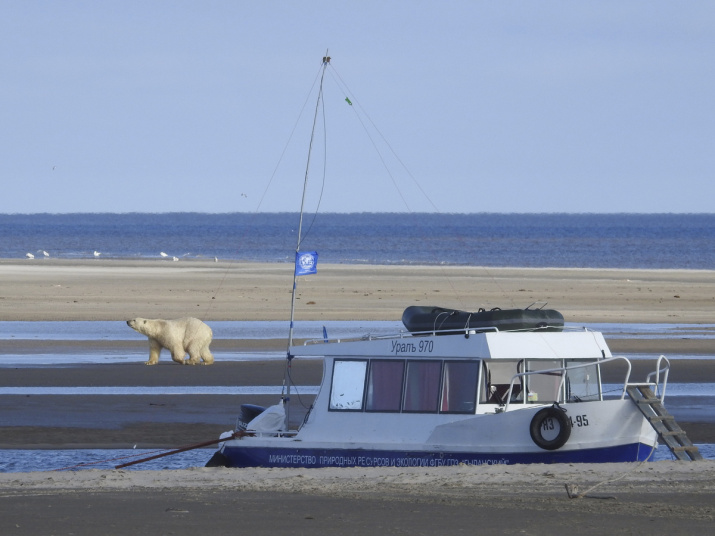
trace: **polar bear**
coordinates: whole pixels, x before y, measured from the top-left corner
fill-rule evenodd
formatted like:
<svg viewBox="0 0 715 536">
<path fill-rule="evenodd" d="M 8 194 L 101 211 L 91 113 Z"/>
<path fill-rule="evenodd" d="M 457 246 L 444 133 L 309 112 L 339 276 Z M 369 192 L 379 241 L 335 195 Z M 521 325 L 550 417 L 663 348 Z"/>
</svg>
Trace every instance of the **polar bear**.
<svg viewBox="0 0 715 536">
<path fill-rule="evenodd" d="M 197 318 L 186 317 L 172 320 L 135 318 L 127 321 L 127 325 L 136 331 L 148 337 L 150 345 L 150 355 L 146 365 L 154 365 L 158 363 L 160 353 L 162 348 L 168 349 L 171 353 L 173 361 L 182 364 L 197 365 L 202 359 L 205 366 L 213 363 L 214 359 L 209 349 L 213 334 L 209 326 Z M 187 352 L 190 359 L 183 360 Z"/>
</svg>

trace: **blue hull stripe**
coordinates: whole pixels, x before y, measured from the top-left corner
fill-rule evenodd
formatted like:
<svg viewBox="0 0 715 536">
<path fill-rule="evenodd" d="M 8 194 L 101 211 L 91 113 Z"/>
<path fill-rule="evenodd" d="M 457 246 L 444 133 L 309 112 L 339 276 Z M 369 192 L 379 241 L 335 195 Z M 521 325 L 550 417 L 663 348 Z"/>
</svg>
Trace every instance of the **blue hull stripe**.
<svg viewBox="0 0 715 536">
<path fill-rule="evenodd" d="M 469 465 L 521 464 L 534 463 L 598 463 L 643 461 L 652 453 L 652 446 L 637 443 L 625 445 L 592 449 L 583 449 L 568 451 L 551 451 L 520 453 L 495 453 L 441 452 L 353 449 L 296 449 L 272 447 L 225 447 L 223 453 L 231 467 L 299 467 L 312 468 L 335 467 L 434 467 L 464 464 Z"/>
</svg>

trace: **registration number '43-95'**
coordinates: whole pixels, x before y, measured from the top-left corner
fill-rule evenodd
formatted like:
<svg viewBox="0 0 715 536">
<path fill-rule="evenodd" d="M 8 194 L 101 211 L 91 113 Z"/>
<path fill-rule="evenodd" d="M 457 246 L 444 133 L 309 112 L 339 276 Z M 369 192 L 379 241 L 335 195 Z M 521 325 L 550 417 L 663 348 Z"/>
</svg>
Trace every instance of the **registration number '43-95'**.
<svg viewBox="0 0 715 536">
<path fill-rule="evenodd" d="M 575 427 L 585 427 L 589 426 L 589 422 L 586 414 L 583 415 L 569 416 L 570 423 L 572 428 Z"/>
</svg>

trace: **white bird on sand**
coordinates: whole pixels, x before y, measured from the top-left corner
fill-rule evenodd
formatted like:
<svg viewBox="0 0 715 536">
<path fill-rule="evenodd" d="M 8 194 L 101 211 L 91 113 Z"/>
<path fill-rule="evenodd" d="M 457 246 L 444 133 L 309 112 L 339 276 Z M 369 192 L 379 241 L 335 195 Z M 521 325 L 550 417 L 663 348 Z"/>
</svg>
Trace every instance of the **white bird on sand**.
<svg viewBox="0 0 715 536">
<path fill-rule="evenodd" d="M 35 258 L 33 254 L 28 252 L 25 256 L 29 259 L 33 259 Z"/>
<path fill-rule="evenodd" d="M 178 258 L 174 256 L 173 258 L 172 256 L 173 261 L 179 261 L 179 258 Z"/>
<path fill-rule="evenodd" d="M 42 253 L 44 257 L 50 257 L 50 254 L 47 252 L 43 250 Z"/>
<path fill-rule="evenodd" d="M 162 257 L 166 257 L 168 256 L 165 252 L 161 251 L 163 252 L 160 252 L 160 256 Z"/>
<path fill-rule="evenodd" d="M 96 257 L 98 257 L 102 254 L 101 253 L 95 250 L 93 254 L 95 258 Z"/>
<path fill-rule="evenodd" d="M 214 260 L 216 262 L 218 262 L 218 259 L 215 255 Z"/>
</svg>

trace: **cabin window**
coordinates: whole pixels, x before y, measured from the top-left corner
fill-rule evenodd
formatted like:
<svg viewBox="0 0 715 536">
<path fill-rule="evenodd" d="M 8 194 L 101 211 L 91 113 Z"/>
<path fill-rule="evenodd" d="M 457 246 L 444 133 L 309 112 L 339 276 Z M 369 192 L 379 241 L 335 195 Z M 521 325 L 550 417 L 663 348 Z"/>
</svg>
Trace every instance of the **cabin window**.
<svg viewBox="0 0 715 536">
<path fill-rule="evenodd" d="M 557 401 L 563 401 L 563 398 L 559 397 L 559 387 L 561 383 L 563 371 L 555 371 L 553 372 L 546 372 L 539 374 L 532 374 L 527 376 L 528 396 L 528 401 L 538 403 L 547 403 Z M 560 360 L 528 360 L 526 370 L 528 372 L 556 369 L 563 367 L 563 362 Z"/>
<path fill-rule="evenodd" d="M 403 378 L 405 365 L 404 361 L 386 361 L 372 360 L 370 366 L 370 370 L 368 376 L 368 384 L 366 398 L 366 411 L 399 411 L 402 398 L 402 392 Z"/>
<path fill-rule="evenodd" d="M 519 376 L 515 378 L 512 386 L 512 379 L 520 373 L 524 372 L 524 360 L 494 360 L 487 363 L 486 368 L 486 384 L 487 382 L 486 396 L 487 402 L 502 405 L 506 404 L 509 397 L 509 390 L 511 386 L 511 394 L 510 403 L 519 402 L 523 403 L 523 377 Z"/>
<path fill-rule="evenodd" d="M 334 363 L 332 384 L 329 409 L 334 410 L 347 410 L 360 411 L 362 406 L 367 366 L 367 360 L 336 360 Z"/>
<path fill-rule="evenodd" d="M 437 412 L 438 408 L 440 383 L 441 366 L 441 362 L 437 361 L 408 361 L 405 385 L 405 393 L 404 397 L 403 410 L 407 412 Z"/>
<path fill-rule="evenodd" d="M 479 369 L 479 361 L 472 362 L 445 362 L 440 411 L 452 413 L 474 413 L 476 404 L 477 384 Z"/>
<path fill-rule="evenodd" d="M 566 400 L 569 402 L 592 401 L 601 400 L 601 394 L 599 388 L 599 370 L 598 365 L 594 363 L 588 366 L 575 368 L 571 368 L 567 371 L 566 384 Z M 584 363 L 577 361 L 567 361 L 567 367 L 572 367 Z"/>
</svg>

